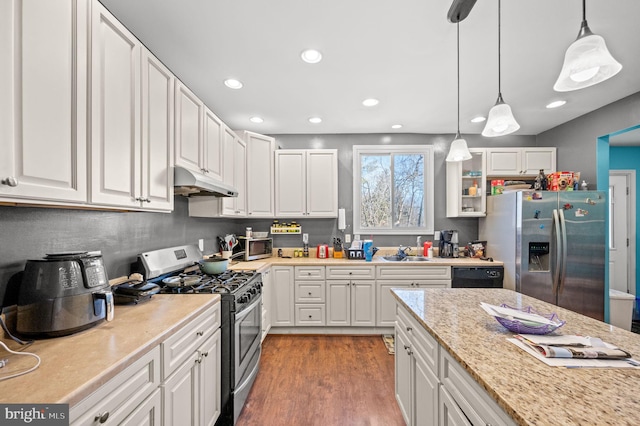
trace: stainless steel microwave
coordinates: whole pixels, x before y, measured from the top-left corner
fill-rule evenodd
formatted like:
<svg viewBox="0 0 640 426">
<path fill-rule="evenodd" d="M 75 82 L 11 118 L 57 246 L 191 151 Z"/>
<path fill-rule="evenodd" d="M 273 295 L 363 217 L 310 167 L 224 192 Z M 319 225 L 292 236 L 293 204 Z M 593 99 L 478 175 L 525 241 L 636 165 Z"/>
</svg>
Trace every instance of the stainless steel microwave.
<svg viewBox="0 0 640 426">
<path fill-rule="evenodd" d="M 272 257 L 273 247 L 272 238 L 253 238 L 239 237 L 240 246 L 242 251 L 244 251 L 244 260 L 247 261 L 259 259 Z"/>
</svg>

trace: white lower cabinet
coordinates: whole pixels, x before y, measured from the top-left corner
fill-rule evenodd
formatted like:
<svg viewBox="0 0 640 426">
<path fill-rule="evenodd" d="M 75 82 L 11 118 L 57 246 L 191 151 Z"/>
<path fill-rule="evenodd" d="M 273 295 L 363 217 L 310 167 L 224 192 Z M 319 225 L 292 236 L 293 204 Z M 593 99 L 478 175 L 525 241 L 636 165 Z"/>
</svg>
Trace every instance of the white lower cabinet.
<svg viewBox="0 0 640 426">
<path fill-rule="evenodd" d="M 294 308 L 295 304 L 294 287 L 294 266 L 273 266 L 271 270 L 271 327 L 294 326 L 295 322 Z"/>
<path fill-rule="evenodd" d="M 297 266 L 294 268 L 295 280 L 295 326 L 324 326 L 326 323 L 325 315 L 326 311 L 325 298 L 325 266 Z"/>
<path fill-rule="evenodd" d="M 396 374 L 395 393 L 400 409 L 407 425 L 445 425 L 449 426 L 474 425 L 515 426 L 515 423 L 449 353 L 425 329 L 412 315 L 408 310 L 401 305 L 397 305 L 397 311 L 395 333 L 396 342 L 395 369 Z"/>
<path fill-rule="evenodd" d="M 396 349 L 396 397 L 405 421 L 409 425 L 438 425 L 438 389 L 439 385 L 438 376 L 437 354 L 439 349 L 437 342 L 427 332 L 420 328 L 416 321 L 402 308 L 398 308 L 395 331 L 396 341 L 395 345 Z"/>
<path fill-rule="evenodd" d="M 166 425 L 178 425 L 187 424 L 191 425 L 212 426 L 220 415 L 221 406 L 220 383 L 221 360 L 220 345 L 220 338 L 221 332 L 219 329 L 206 340 L 163 384 L 164 392 L 164 417 Z"/>
<path fill-rule="evenodd" d="M 71 425 L 97 425 L 104 422 L 108 419 L 111 424 L 119 424 L 123 422 L 133 424 L 138 422 L 129 421 L 134 417 L 138 418 L 151 418 L 150 424 L 161 425 L 161 417 L 158 410 L 157 397 L 153 396 L 161 382 L 160 365 L 160 347 L 156 347 L 144 355 L 79 403 L 70 408 L 69 419 Z"/>
<path fill-rule="evenodd" d="M 271 269 L 267 268 L 269 269 L 258 271 L 261 272 L 263 285 L 262 288 L 262 331 L 261 340 L 264 340 L 268 333 L 271 327 L 271 300 L 272 296 L 271 291 L 272 286 L 271 277 Z"/>
<path fill-rule="evenodd" d="M 326 270 L 327 278 L 326 284 L 327 292 L 327 326 L 363 326 L 374 327 L 376 322 L 375 309 L 376 294 L 375 277 L 375 266 L 359 266 L 349 267 L 327 266 Z"/>
<path fill-rule="evenodd" d="M 416 266 L 412 267 L 384 266 L 378 266 L 376 271 L 377 283 L 377 291 L 378 295 L 376 308 L 377 326 L 394 326 L 396 318 L 396 302 L 390 290 L 393 288 L 409 288 L 413 287 L 424 288 L 447 288 L 451 287 L 451 266 L 437 265 L 439 266 Z"/>
</svg>

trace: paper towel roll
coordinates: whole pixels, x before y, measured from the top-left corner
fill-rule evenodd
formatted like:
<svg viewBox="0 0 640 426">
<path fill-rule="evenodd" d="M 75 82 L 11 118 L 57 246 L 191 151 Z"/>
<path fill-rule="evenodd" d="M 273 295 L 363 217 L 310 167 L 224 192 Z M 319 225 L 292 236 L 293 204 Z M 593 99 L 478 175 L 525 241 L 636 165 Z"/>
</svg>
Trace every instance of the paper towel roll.
<svg viewBox="0 0 640 426">
<path fill-rule="evenodd" d="M 340 208 L 338 211 L 338 229 L 342 231 L 346 230 L 345 210 L 344 208 Z"/>
</svg>

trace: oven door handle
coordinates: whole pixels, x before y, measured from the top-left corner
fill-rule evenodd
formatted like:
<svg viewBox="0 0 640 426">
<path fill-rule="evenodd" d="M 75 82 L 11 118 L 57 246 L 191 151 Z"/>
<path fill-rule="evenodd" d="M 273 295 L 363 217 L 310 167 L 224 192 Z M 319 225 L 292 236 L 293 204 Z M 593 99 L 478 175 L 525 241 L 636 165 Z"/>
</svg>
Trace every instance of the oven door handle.
<svg viewBox="0 0 640 426">
<path fill-rule="evenodd" d="M 262 298 L 262 294 L 259 295 L 252 303 L 243 309 L 240 313 L 236 313 L 236 323 L 238 322 L 248 315 L 251 311 L 256 305 L 261 303 Z"/>
</svg>

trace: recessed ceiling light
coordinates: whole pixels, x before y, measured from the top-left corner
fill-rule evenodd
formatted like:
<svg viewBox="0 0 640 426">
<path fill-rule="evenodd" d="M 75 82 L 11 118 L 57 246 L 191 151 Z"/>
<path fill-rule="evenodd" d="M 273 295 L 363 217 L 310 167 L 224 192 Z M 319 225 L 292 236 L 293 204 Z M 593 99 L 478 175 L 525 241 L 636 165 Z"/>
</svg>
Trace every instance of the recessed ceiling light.
<svg viewBox="0 0 640 426">
<path fill-rule="evenodd" d="M 478 116 L 471 119 L 471 122 L 476 123 L 484 122 L 486 119 L 486 117 L 482 116 Z"/>
<path fill-rule="evenodd" d="M 403 127 L 401 124 L 395 124 L 390 127 L 393 129 L 399 129 Z"/>
<path fill-rule="evenodd" d="M 243 87 L 243 83 L 238 80 L 234 79 L 228 79 L 224 81 L 224 84 L 228 87 L 232 89 L 239 89 Z"/>
<path fill-rule="evenodd" d="M 260 117 L 256 116 L 250 118 L 250 121 L 254 123 L 263 123 L 264 121 L 264 119 Z"/>
<path fill-rule="evenodd" d="M 310 122 L 314 124 L 318 124 L 322 122 L 322 119 L 319 117 L 312 117 L 308 119 L 309 121 Z"/>
<path fill-rule="evenodd" d="M 302 60 L 308 63 L 314 64 L 320 62 L 322 58 L 322 53 L 314 49 L 307 49 L 302 52 L 301 55 Z"/>
<path fill-rule="evenodd" d="M 361 103 L 365 106 L 369 107 L 376 106 L 379 102 L 379 100 L 372 98 L 368 98 L 370 99 L 366 99 Z"/>
<path fill-rule="evenodd" d="M 546 108 L 549 109 L 557 108 L 566 104 L 566 101 L 564 100 L 556 100 L 546 105 Z"/>
</svg>

